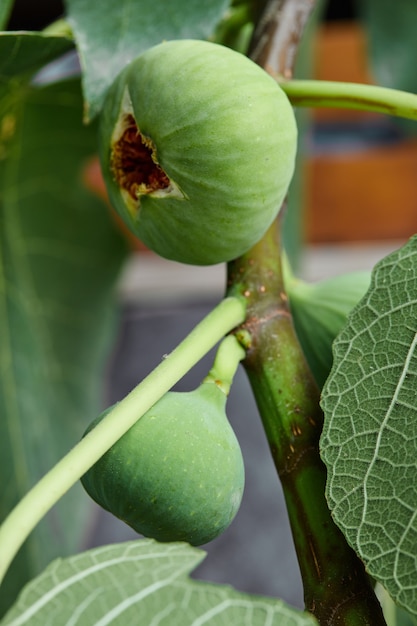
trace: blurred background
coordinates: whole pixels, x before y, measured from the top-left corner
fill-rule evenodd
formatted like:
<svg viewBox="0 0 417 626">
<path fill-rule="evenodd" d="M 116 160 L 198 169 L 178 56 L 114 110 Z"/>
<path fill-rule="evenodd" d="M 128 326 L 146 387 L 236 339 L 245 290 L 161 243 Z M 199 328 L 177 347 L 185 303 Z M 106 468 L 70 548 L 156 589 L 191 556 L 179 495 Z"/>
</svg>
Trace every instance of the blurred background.
<svg viewBox="0 0 417 626">
<path fill-rule="evenodd" d="M 289 234 L 297 251 L 298 272 L 305 278 L 313 280 L 351 270 L 371 268 L 375 262 L 397 247 L 417 230 L 417 200 L 414 191 L 417 161 L 417 139 L 405 127 L 389 118 L 373 114 L 339 110 L 310 111 L 302 141 L 301 173 L 295 184 L 300 186 L 301 201 L 298 206 L 296 233 Z M 208 557 L 195 573 L 197 577 L 230 584 L 244 591 L 278 596 L 297 606 L 302 606 L 302 588 L 281 490 L 269 453 L 256 408 L 244 372 L 239 370 L 228 402 L 228 414 L 241 444 L 246 464 L 246 488 L 242 507 L 235 521 L 226 533 L 206 547 Z M 121 323 L 116 345 L 108 366 L 104 406 L 121 398 L 161 360 L 218 301 L 224 293 L 225 267 L 193 268 L 162 260 L 141 249 L 133 254 L 120 280 Z M 358 3 L 334 0 L 327 3 L 314 38 L 311 76 L 321 79 L 366 83 L 375 81 L 369 66 L 366 34 L 357 15 Z M 48 0 L 16 0 L 9 30 L 41 29 L 62 14 L 62 2 Z M 85 547 L 133 538 L 133 531 L 97 507 Z M 195 387 L 209 370 L 212 353 L 190 372 L 176 388 L 186 390 Z"/>
</svg>

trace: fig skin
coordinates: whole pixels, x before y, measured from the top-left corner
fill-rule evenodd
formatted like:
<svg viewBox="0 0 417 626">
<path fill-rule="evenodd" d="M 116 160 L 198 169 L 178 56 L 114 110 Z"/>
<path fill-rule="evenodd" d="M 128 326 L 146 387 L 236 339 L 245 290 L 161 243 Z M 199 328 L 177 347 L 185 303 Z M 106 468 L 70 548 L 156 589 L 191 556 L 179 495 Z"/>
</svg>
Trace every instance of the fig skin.
<svg viewBox="0 0 417 626">
<path fill-rule="evenodd" d="M 260 239 L 275 218 L 282 204 L 293 174 L 296 151 L 297 131 L 293 110 L 285 94 L 272 77 L 245 56 L 219 44 L 196 40 L 180 40 L 165 42 L 147 50 L 123 70 L 108 93 L 101 116 L 100 133 L 100 150 L 102 170 L 112 204 L 132 231 L 151 249 L 163 257 L 188 264 L 207 265 L 228 261 L 241 255 Z M 148 189 L 148 193 L 126 191 L 122 174 L 115 167 L 116 146 L 129 115 L 153 151 L 152 157 L 172 184 L 171 190 L 164 182 L 161 189 Z M 130 177 L 134 168 L 130 158 L 126 162 Z"/>
<path fill-rule="evenodd" d="M 124 521 L 139 533 L 160 541 L 186 541 L 193 545 L 200 545 L 211 541 L 229 526 L 239 509 L 244 487 L 244 466 L 239 444 L 225 414 L 226 395 L 215 383 L 203 383 L 192 392 L 168 392 L 80 479 L 88 494 L 100 505 Z M 88 428 L 87 433 L 104 417 L 103 413 Z"/>
</svg>

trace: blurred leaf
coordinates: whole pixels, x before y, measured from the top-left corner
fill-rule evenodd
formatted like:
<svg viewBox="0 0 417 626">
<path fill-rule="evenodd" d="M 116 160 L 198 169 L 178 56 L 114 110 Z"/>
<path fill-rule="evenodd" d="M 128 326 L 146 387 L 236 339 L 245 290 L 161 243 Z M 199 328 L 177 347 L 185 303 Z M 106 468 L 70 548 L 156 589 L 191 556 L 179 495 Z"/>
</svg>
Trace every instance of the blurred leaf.
<svg viewBox="0 0 417 626">
<path fill-rule="evenodd" d="M 217 25 L 212 36 L 212 41 L 231 48 L 243 54 L 247 53 L 248 48 L 253 32 L 254 23 L 253 22 L 253 9 L 247 1 L 240 3 L 233 3 L 229 10 L 225 14 L 222 19 Z"/>
<path fill-rule="evenodd" d="M 416 626 L 417 622 L 417 618 L 411 615 L 396 605 L 392 612 L 392 617 L 391 621 L 387 622 L 389 626 Z"/>
<path fill-rule="evenodd" d="M 417 56 L 417 2 L 413 0 L 398 0 L 394 3 L 390 0 L 359 0 L 357 4 L 358 10 L 367 34 L 369 58 L 374 79 L 379 85 L 417 93 L 417 74 L 415 70 L 415 60 Z M 403 128 L 413 133 L 417 133 L 417 123 L 407 120 L 400 120 L 395 123 L 400 123 Z"/>
<path fill-rule="evenodd" d="M 20 597 L 18 602 L 1 623 L 2 626 L 16 625 L 44 626 L 49 623 L 54 626 L 102 624 L 117 625 L 136 624 L 166 626 L 178 625 L 189 626 L 200 624 L 249 624 L 253 626 L 318 626 L 313 616 L 292 608 L 277 600 L 259 596 L 252 596 L 237 592 L 230 587 L 194 581 L 188 578 L 188 573 L 203 560 L 205 553 L 184 543 L 171 543 L 161 544 L 151 540 L 139 540 L 95 549 L 79 555 L 52 563 L 42 575 L 27 586 Z"/>
<path fill-rule="evenodd" d="M 417 39 L 416 35 L 417 21 L 417 3 L 413 0 L 398 0 L 394 3 L 389 0 L 361 0 L 358 4 L 360 15 L 366 28 L 368 40 L 368 48 L 375 76 L 380 84 L 417 93 L 417 76 L 415 70 L 415 59 L 417 55 Z"/>
<path fill-rule="evenodd" d="M 37 71 L 47 63 L 55 59 L 69 50 L 73 47 L 73 41 L 65 37 L 47 36 L 37 33 L 26 32 L 24 33 L 2 32 L 0 35 L 0 84 L 6 85 L 8 80 L 13 77 L 25 78 L 31 75 Z"/>
<path fill-rule="evenodd" d="M 385 589 L 378 583 L 375 590 L 382 607 L 384 616 L 387 626 L 417 626 L 417 617 L 412 615 L 394 603 L 394 602 Z"/>
<path fill-rule="evenodd" d="M 139 0 L 101 0 L 101 2 L 85 2 L 85 0 L 66 0 L 68 16 L 76 38 L 83 70 L 83 83 L 87 118 L 92 119 L 100 111 L 105 93 L 123 67 L 146 49 L 165 40 L 188 38 L 203 39 L 208 38 L 224 14 L 229 4 L 229 0 L 212 0 L 205 2 L 198 0 Z"/>
<path fill-rule="evenodd" d="M 370 574 L 385 587 L 395 601 L 412 613 L 417 614 L 417 366 L 417 237 L 413 237 L 406 245 L 377 264 L 372 275 L 371 285 L 366 295 L 349 317 L 347 325 L 334 343 L 334 366 L 323 391 L 322 399 L 325 421 L 321 444 L 322 456 L 328 471 L 327 498 L 334 518 L 350 543 L 363 560 Z"/>
<path fill-rule="evenodd" d="M 14 0 L 0 0 L 0 29 L 4 29 L 6 27 L 10 13 L 12 9 Z"/>
<path fill-rule="evenodd" d="M 83 187 L 82 168 L 95 150 L 96 138 L 95 129 L 82 126 L 82 98 L 79 82 L 72 81 L 39 88 L 13 83 L 6 94 L 4 86 L 0 117 L 0 326 L 2 331 L 0 350 L 0 468 L 2 479 L 0 502 L 0 521 L 33 484 L 80 438 L 86 425 L 99 412 L 100 384 L 114 324 L 113 286 L 125 253 L 125 247 L 114 230 L 105 205 Z M 0 599 L 3 608 L 11 602 L 22 583 L 38 572 L 54 557 L 78 549 L 90 504 L 81 489 L 74 489 L 61 502 L 28 540 L 1 588 Z"/>
<path fill-rule="evenodd" d="M 370 272 L 356 272 L 335 277 L 310 284 L 297 279 L 289 280 L 287 287 L 295 328 L 305 355 L 318 385 L 322 387 L 328 376 L 333 362 L 332 346 L 334 340 L 345 325 L 347 316 L 365 293 L 370 284 Z"/>
</svg>

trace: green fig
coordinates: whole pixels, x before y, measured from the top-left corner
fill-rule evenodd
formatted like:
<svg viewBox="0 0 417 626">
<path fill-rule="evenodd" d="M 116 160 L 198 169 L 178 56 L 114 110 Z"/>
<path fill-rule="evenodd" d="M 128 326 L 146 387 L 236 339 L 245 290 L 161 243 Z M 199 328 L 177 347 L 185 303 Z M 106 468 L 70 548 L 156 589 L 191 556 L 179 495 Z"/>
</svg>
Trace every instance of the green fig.
<svg viewBox="0 0 417 626">
<path fill-rule="evenodd" d="M 345 324 L 348 314 L 365 294 L 370 284 L 370 272 L 365 271 L 351 273 L 309 284 L 299 279 L 289 278 L 286 284 L 295 328 L 299 340 L 316 381 L 321 389 L 329 374 L 333 363 L 332 345 L 334 340 Z"/>
<path fill-rule="evenodd" d="M 186 541 L 193 545 L 200 545 L 212 540 L 228 527 L 239 509 L 244 487 L 244 467 L 240 447 L 225 414 L 226 394 L 218 385 L 211 382 L 204 382 L 192 392 L 168 392 L 120 439 L 109 450 L 82 478 L 83 487 L 96 502 L 134 528 L 137 532 L 160 541 Z M 102 419 L 102 415 L 89 426 L 88 432 Z"/>
<path fill-rule="evenodd" d="M 133 233 L 160 256 L 188 264 L 207 265 L 228 261 L 244 253 L 261 238 L 278 213 L 293 174 L 296 149 L 297 130 L 292 108 L 285 94 L 273 78 L 244 55 L 216 43 L 194 40 L 167 41 L 147 50 L 122 71 L 107 94 L 100 122 L 100 155 L 103 174 L 112 204 Z"/>
</svg>

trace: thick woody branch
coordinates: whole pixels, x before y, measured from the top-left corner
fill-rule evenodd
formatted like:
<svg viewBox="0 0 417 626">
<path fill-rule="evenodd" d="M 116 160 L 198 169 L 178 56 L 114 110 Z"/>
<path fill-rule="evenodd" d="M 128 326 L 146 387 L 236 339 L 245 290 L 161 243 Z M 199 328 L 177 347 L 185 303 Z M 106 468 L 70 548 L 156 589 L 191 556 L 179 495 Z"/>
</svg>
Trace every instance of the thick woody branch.
<svg viewBox="0 0 417 626">
<path fill-rule="evenodd" d="M 249 56 L 257 63 L 263 67 L 274 76 L 280 75 L 288 79 L 292 78 L 298 46 L 308 20 L 316 4 L 316 0 L 270 0 L 266 4 L 264 11 L 259 20 L 253 35 L 249 50 Z"/>
</svg>

